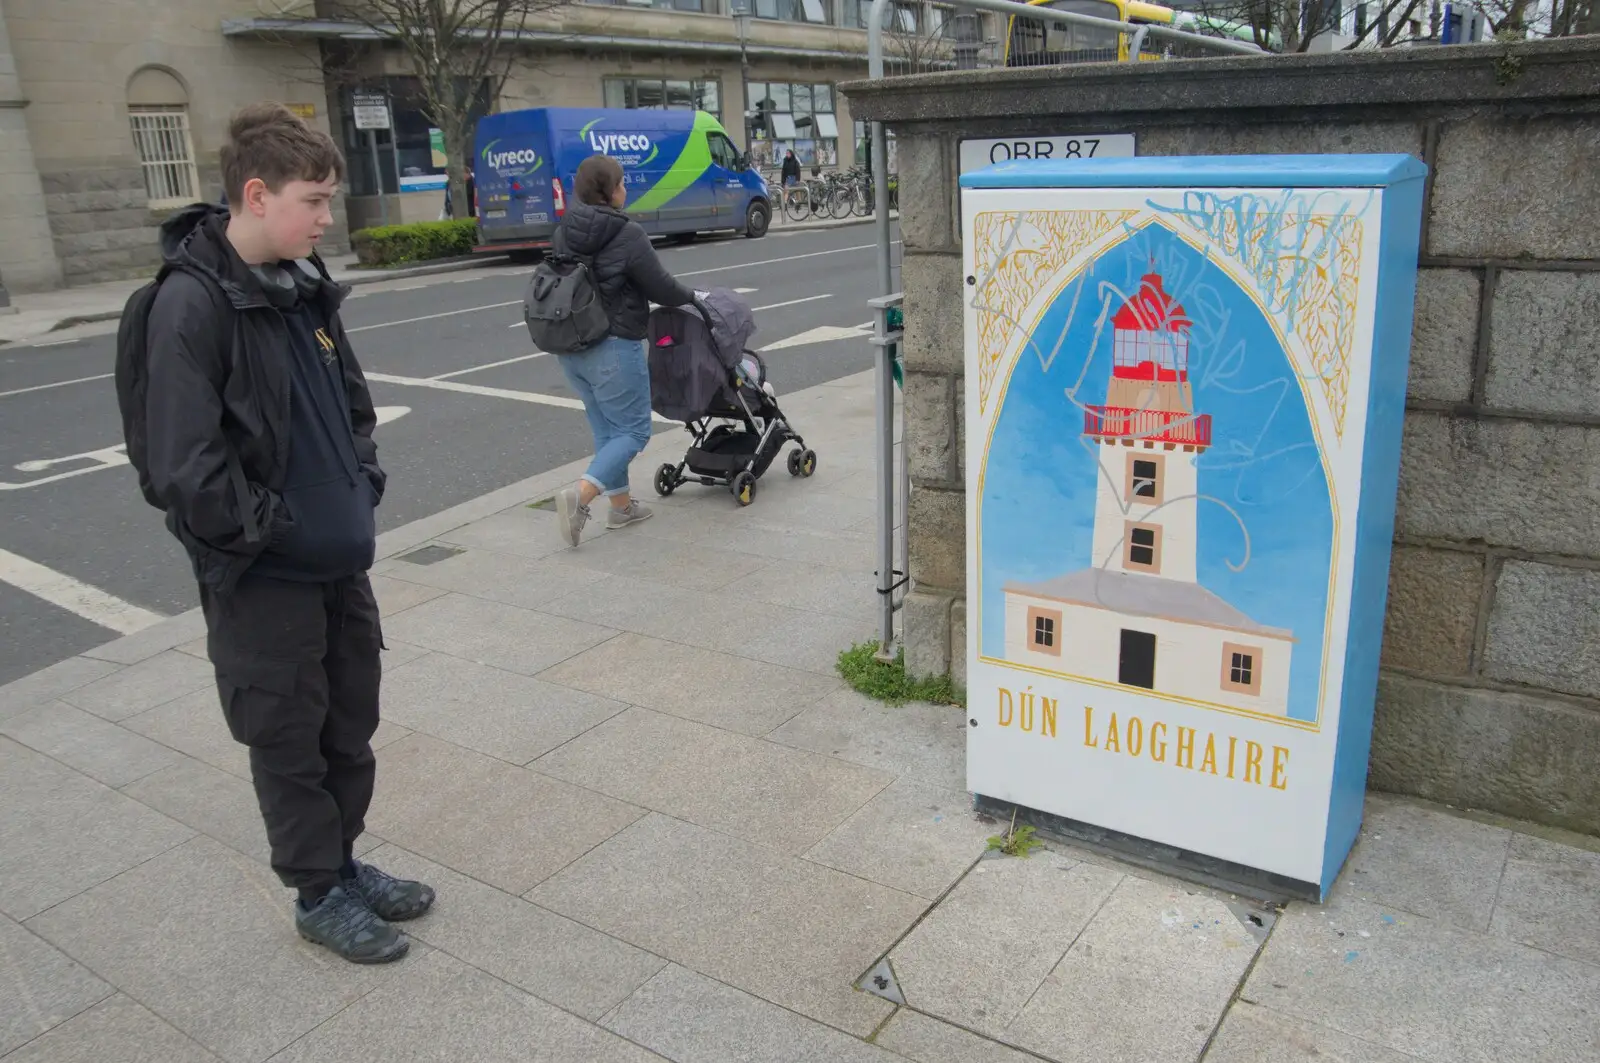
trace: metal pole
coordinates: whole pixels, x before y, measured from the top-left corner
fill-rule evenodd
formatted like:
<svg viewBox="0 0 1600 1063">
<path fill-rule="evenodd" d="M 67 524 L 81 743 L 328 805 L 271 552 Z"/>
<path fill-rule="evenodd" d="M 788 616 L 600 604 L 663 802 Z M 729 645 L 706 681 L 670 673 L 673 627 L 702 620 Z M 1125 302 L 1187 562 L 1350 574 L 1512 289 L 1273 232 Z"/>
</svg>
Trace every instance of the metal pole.
<svg viewBox="0 0 1600 1063">
<path fill-rule="evenodd" d="M 1148 26 L 1140 26 L 1130 41 L 1128 61 L 1137 61 L 1140 56 L 1144 42 L 1147 36 Z"/>
<path fill-rule="evenodd" d="M 895 566 L 894 555 L 895 468 L 892 352 L 887 343 L 878 343 L 875 354 L 875 382 L 878 491 L 879 505 L 878 535 L 879 657 L 888 658 L 893 639 Z M 871 144 L 877 253 L 878 296 L 892 294 L 892 276 L 888 184 L 887 133 L 882 121 L 871 122 Z M 873 0 L 869 16 L 869 77 L 875 81 L 883 78 L 882 19 L 887 0 Z M 880 323 L 887 311 L 879 311 Z"/>
<path fill-rule="evenodd" d="M 377 143 L 376 131 L 368 129 L 367 132 L 373 175 L 380 204 L 381 225 L 388 226 L 388 214 L 386 197 L 384 193 Z"/>
</svg>

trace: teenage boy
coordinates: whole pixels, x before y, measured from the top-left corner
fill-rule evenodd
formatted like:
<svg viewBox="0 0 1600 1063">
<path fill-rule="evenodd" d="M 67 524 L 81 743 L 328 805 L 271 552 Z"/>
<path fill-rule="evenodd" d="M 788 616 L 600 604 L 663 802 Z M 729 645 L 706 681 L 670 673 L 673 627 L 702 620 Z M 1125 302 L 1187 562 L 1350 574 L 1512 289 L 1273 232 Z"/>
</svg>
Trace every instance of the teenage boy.
<svg viewBox="0 0 1600 1063">
<path fill-rule="evenodd" d="M 118 346 L 118 384 L 131 456 L 145 489 L 193 560 L 224 715 L 233 737 L 246 746 L 276 874 L 298 893 L 293 915 L 300 935 L 356 963 L 385 963 L 405 955 L 410 940 L 391 923 L 423 915 L 435 900 L 431 887 L 394 878 L 353 858 L 374 787 L 375 759 L 369 742 L 379 722 L 381 621 L 367 573 L 375 554 L 374 510 L 386 485 L 372 437 L 376 419 L 369 391 L 337 314 L 344 290 L 333 283 L 314 249 L 333 220 L 329 208 L 344 173 L 344 161 L 332 140 L 278 104 L 246 107 L 233 118 L 221 158 L 227 209 L 197 204 L 173 216 L 160 229 L 165 263 L 155 286 L 130 300 Z"/>
</svg>

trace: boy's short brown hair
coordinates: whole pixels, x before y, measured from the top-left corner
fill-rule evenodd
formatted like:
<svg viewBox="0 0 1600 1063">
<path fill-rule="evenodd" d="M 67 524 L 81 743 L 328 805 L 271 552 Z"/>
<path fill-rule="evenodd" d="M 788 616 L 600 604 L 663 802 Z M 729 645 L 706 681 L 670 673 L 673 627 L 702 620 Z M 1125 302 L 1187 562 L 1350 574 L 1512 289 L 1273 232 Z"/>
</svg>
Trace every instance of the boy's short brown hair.
<svg viewBox="0 0 1600 1063">
<path fill-rule="evenodd" d="M 345 160 L 330 135 L 312 127 L 281 103 L 261 103 L 246 106 L 234 114 L 229 125 L 229 140 L 220 151 L 224 190 L 230 204 L 236 209 L 242 203 L 244 185 L 251 179 L 260 178 L 272 192 L 279 192 L 289 181 L 300 180 L 319 182 L 332 178 L 342 181 L 345 175 Z"/>
</svg>

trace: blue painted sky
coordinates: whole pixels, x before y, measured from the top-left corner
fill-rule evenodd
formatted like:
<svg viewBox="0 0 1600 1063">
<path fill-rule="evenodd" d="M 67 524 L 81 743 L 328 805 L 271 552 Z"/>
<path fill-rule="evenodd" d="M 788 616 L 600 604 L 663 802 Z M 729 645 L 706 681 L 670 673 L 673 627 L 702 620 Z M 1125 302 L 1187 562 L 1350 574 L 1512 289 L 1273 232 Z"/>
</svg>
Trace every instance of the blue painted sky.
<svg viewBox="0 0 1600 1063">
<path fill-rule="evenodd" d="M 1297 640 L 1293 653 L 1289 716 L 1315 719 L 1332 543 L 1332 521 L 1327 484 L 1295 373 L 1265 317 L 1226 273 L 1159 225 L 1152 224 L 1101 256 L 1089 271 L 1070 282 L 1042 319 L 1033 339 L 1041 351 L 1025 350 L 1016 366 L 989 450 L 982 514 L 983 570 L 982 646 L 985 656 L 1004 657 L 1004 583 L 1037 581 L 1091 566 L 1097 447 L 1083 438 L 1081 404 L 1103 404 L 1110 374 L 1112 333 L 1109 318 L 1152 265 L 1192 320 L 1189 365 L 1197 412 L 1211 414 L 1213 446 L 1199 457 L 1198 581 L 1262 624 L 1292 629 Z M 1249 561 L 1237 573 L 1227 566 L 1246 560 L 1246 542 L 1240 521 L 1249 533 Z M 1108 299 L 1111 307 L 1096 343 L 1096 323 Z M 1075 386 L 1078 404 L 1066 395 Z"/>
</svg>

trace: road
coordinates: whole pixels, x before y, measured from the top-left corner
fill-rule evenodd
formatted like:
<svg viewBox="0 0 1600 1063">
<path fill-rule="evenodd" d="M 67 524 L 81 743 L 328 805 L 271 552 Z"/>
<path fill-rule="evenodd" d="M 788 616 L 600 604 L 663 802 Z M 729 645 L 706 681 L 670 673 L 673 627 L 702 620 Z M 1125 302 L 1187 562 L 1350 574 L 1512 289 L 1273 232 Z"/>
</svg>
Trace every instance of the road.
<svg viewBox="0 0 1600 1063">
<path fill-rule="evenodd" d="M 122 442 L 112 380 L 114 323 L 104 333 L 48 344 L 0 348 L 0 685 L 196 605 L 195 589 L 187 562 L 156 511 L 143 502 L 118 447 Z M 376 435 L 390 484 L 378 515 L 380 531 L 394 528 L 589 454 L 587 424 L 554 359 L 534 351 L 519 312 L 528 268 L 501 267 L 359 286 L 346 304 L 344 319 L 371 384 L 381 423 Z M 871 365 L 866 299 L 876 292 L 874 228 L 864 225 L 829 230 L 776 232 L 761 240 L 713 239 L 660 251 L 668 268 L 692 286 L 744 289 L 759 321 L 754 347 L 780 346 L 764 356 L 778 396 L 864 370 Z M 636 485 L 648 485 L 650 470 L 634 469 Z"/>
</svg>

